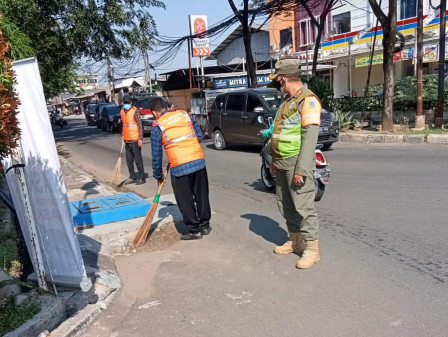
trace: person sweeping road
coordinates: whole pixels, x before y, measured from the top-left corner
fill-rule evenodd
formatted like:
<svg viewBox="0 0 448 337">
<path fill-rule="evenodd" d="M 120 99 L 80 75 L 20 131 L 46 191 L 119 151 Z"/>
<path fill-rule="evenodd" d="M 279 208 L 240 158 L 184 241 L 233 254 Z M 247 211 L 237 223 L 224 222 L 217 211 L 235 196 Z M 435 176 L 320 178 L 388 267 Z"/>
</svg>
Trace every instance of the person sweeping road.
<svg viewBox="0 0 448 337">
<path fill-rule="evenodd" d="M 277 62 L 274 73 L 270 77 L 278 89 L 287 96 L 278 110 L 273 129 L 266 132 L 265 136 L 272 134 L 271 149 L 273 160 L 271 167 L 271 173 L 276 176 L 276 194 L 279 208 L 286 221 L 290 238 L 284 245 L 275 247 L 274 252 L 278 254 L 296 253 L 302 256 L 295 266 L 300 269 L 306 269 L 311 267 L 320 260 L 318 233 L 319 228 L 314 201 L 315 148 L 317 143 L 321 111 L 321 104 L 315 94 L 304 86 L 300 77 L 300 60 L 287 59 Z"/>
<path fill-rule="evenodd" d="M 125 144 L 126 157 L 126 161 L 128 168 L 130 177 L 125 181 L 125 185 L 133 184 L 140 185 L 146 183 L 143 161 L 141 152 L 141 148 L 143 144 L 143 137 L 142 122 L 140 113 L 136 107 L 131 105 L 131 100 L 129 96 L 125 96 L 123 99 L 123 107 L 121 110 L 121 116 L 123 128 L 123 140 Z M 138 169 L 138 173 L 135 172 L 134 165 L 134 161 Z"/>
<path fill-rule="evenodd" d="M 202 239 L 203 235 L 209 235 L 212 229 L 210 225 L 211 211 L 209 200 L 209 186 L 205 158 L 199 142 L 204 138 L 202 132 L 196 121 L 190 117 L 186 111 L 180 110 L 169 110 L 167 103 L 161 98 L 157 98 L 150 101 L 149 107 L 156 117 L 151 133 L 151 142 L 153 173 L 154 178 L 158 180 L 159 184 L 163 182 L 162 159 L 164 147 L 169 160 L 171 176 L 171 181 L 175 198 L 189 233 L 181 236 L 181 240 L 191 240 Z"/>
</svg>

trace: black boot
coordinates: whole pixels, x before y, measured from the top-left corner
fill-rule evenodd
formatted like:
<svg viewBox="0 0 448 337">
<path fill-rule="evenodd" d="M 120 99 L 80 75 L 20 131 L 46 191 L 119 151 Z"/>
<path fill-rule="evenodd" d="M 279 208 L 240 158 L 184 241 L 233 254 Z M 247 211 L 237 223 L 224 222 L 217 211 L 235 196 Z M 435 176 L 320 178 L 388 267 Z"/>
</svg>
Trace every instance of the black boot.
<svg viewBox="0 0 448 337">
<path fill-rule="evenodd" d="M 202 239 L 203 235 L 202 236 L 202 232 L 197 232 L 199 233 L 193 233 L 185 234 L 180 237 L 181 240 L 195 240 Z"/>
<path fill-rule="evenodd" d="M 134 184 L 136 181 L 136 180 L 130 177 L 123 183 L 126 185 Z"/>
<path fill-rule="evenodd" d="M 202 228 L 201 227 L 201 231 L 203 235 L 209 235 L 212 230 L 212 227 L 210 226 Z"/>
</svg>

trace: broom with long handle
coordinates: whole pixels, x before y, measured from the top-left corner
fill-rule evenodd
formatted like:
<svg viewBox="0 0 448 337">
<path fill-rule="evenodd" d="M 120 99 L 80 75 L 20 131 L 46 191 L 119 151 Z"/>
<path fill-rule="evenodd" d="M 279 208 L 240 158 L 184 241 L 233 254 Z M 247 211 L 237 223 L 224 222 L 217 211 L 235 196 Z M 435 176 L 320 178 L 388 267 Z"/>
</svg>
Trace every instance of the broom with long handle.
<svg viewBox="0 0 448 337">
<path fill-rule="evenodd" d="M 150 229 L 151 224 L 155 215 L 158 205 L 160 197 L 160 194 L 166 182 L 169 171 L 169 165 L 168 163 L 166 170 L 162 183 L 159 185 L 157 193 L 145 218 L 141 226 L 135 236 L 133 240 L 133 246 L 138 247 L 145 243 Z"/>
<path fill-rule="evenodd" d="M 122 157 L 125 145 L 124 141 L 122 141 L 121 151 L 120 151 L 118 159 L 116 164 L 114 168 L 113 175 L 113 183 L 116 184 L 119 179 L 121 175 Z"/>
</svg>

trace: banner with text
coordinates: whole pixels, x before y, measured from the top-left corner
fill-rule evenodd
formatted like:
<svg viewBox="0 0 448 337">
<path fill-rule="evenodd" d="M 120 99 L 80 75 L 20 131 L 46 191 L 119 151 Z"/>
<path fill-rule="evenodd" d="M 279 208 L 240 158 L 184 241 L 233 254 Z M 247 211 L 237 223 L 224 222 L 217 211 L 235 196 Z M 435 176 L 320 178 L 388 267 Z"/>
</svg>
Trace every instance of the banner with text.
<svg viewBox="0 0 448 337">
<path fill-rule="evenodd" d="M 217 78 L 213 79 L 213 89 L 225 89 L 230 88 L 247 87 L 247 76 L 243 76 L 245 77 L 237 77 Z M 270 78 L 269 80 L 269 75 L 258 75 L 257 78 L 257 83 L 260 85 L 267 84 L 271 82 Z"/>
<path fill-rule="evenodd" d="M 366 57 L 362 57 L 356 58 L 355 63 L 355 67 L 362 67 L 369 66 L 370 62 L 370 56 L 364 56 Z M 378 54 L 373 56 L 372 61 L 372 65 L 376 65 L 383 64 L 383 54 Z M 399 53 L 395 53 L 393 58 L 394 62 L 398 62 L 402 60 L 402 56 L 401 52 L 397 52 Z"/>
</svg>

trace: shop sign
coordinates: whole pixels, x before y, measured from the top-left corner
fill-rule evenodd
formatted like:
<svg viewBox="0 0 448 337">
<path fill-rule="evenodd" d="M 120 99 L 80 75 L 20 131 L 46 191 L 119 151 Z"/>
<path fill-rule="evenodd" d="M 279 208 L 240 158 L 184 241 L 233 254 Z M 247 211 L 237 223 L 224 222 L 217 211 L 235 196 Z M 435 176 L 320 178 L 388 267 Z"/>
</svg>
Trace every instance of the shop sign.
<svg viewBox="0 0 448 337">
<path fill-rule="evenodd" d="M 362 67 L 369 66 L 370 62 L 370 56 L 364 56 L 366 57 L 362 57 L 356 58 L 355 63 L 355 67 Z M 372 65 L 376 65 L 383 64 L 383 54 L 376 54 L 378 55 L 374 55 L 372 61 Z M 394 53 L 394 54 L 393 58 L 394 62 L 398 62 L 402 60 L 402 57 L 401 52 L 397 52 L 399 53 Z"/>
<path fill-rule="evenodd" d="M 213 79 L 213 89 L 225 89 L 230 88 L 247 87 L 247 76 L 243 76 L 245 77 L 235 77 L 221 78 L 217 78 Z M 269 80 L 269 75 L 258 75 L 257 78 L 257 83 L 260 85 L 267 84 L 271 82 L 270 78 Z"/>
</svg>

